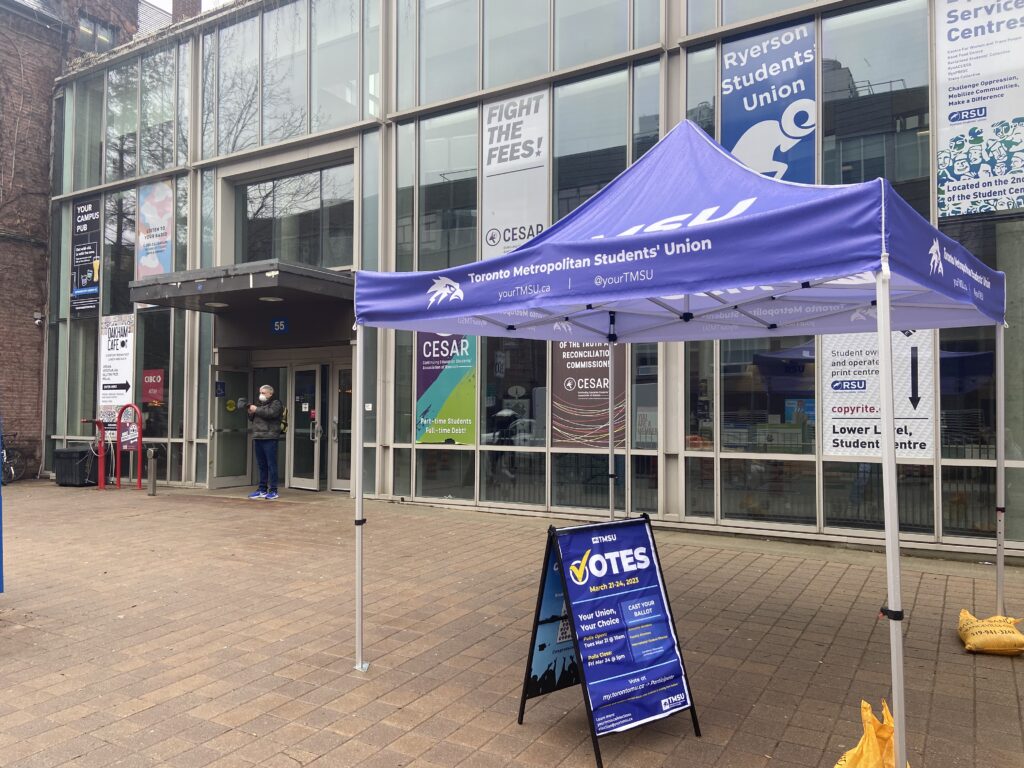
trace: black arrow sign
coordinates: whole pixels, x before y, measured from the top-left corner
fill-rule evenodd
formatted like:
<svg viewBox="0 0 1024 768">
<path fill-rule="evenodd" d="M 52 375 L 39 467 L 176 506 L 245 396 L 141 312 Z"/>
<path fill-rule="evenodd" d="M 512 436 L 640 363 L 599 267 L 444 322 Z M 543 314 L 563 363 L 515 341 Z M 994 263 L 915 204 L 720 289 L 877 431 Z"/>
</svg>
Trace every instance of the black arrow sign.
<svg viewBox="0 0 1024 768">
<path fill-rule="evenodd" d="M 101 386 L 103 391 L 118 391 L 118 390 L 126 392 L 130 390 L 130 385 L 128 381 L 126 381 L 119 383 L 105 383 Z"/>
<path fill-rule="evenodd" d="M 910 348 L 910 366 L 911 388 L 911 393 L 909 400 L 913 408 L 916 409 L 921 399 L 918 394 L 918 349 L 915 345 Z"/>
</svg>

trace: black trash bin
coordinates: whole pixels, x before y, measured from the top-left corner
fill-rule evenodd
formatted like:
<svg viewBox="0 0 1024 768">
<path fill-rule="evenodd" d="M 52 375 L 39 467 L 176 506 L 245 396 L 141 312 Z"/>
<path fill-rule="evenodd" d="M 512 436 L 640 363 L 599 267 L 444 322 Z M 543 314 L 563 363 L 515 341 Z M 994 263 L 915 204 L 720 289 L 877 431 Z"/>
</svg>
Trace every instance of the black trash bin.
<svg viewBox="0 0 1024 768">
<path fill-rule="evenodd" d="M 97 464 L 91 450 L 87 447 L 56 449 L 54 455 L 54 467 L 57 485 L 79 487 L 97 484 Z"/>
</svg>

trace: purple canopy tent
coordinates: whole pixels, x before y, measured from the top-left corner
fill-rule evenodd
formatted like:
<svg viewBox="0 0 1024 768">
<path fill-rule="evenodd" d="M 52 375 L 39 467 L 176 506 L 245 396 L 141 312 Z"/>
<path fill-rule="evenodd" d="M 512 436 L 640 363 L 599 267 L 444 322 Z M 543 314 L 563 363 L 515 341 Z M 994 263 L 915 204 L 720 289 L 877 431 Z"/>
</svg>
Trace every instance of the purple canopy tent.
<svg viewBox="0 0 1024 768">
<path fill-rule="evenodd" d="M 883 179 L 852 185 L 814 186 L 773 180 L 747 169 L 691 122 L 685 120 L 634 164 L 579 208 L 521 247 L 505 256 L 434 272 L 356 274 L 356 404 L 362 403 L 362 326 L 449 333 L 609 344 L 609 358 L 615 343 L 766 337 L 800 334 L 877 332 L 880 358 L 883 490 L 897 766 L 906 762 L 898 519 L 893 411 L 891 330 L 995 325 L 997 342 L 997 438 L 998 610 L 1002 614 L 1003 456 L 1003 332 L 1005 301 L 1004 275 L 991 269 L 916 213 Z M 356 668 L 365 669 L 362 644 L 362 471 L 356 465 Z M 614 516 L 613 384 L 609 386 L 609 514 Z M 356 446 L 361 445 L 361 419 L 356 419 Z"/>
</svg>

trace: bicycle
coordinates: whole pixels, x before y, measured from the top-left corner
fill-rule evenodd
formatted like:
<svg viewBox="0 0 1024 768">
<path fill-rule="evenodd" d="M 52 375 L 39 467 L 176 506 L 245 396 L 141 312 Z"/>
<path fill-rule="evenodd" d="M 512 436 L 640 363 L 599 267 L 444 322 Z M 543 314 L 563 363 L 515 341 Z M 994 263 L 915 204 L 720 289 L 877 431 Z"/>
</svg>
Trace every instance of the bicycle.
<svg viewBox="0 0 1024 768">
<path fill-rule="evenodd" d="M 26 469 L 26 463 L 22 451 L 9 445 L 16 439 L 17 433 L 0 434 L 0 471 L 0 482 L 5 485 L 21 479 Z"/>
</svg>

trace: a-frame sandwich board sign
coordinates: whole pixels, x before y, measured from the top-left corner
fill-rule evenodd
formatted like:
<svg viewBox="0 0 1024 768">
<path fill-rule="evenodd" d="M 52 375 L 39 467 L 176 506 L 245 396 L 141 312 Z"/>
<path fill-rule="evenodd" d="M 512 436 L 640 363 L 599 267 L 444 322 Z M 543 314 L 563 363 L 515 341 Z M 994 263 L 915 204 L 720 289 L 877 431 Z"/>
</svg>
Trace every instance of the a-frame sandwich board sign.
<svg viewBox="0 0 1024 768">
<path fill-rule="evenodd" d="M 518 719 L 522 725 L 527 699 L 581 683 L 598 768 L 603 768 L 598 737 L 622 731 L 689 709 L 695 734 L 701 735 L 649 518 L 645 515 L 638 518 L 549 530 Z"/>
</svg>

